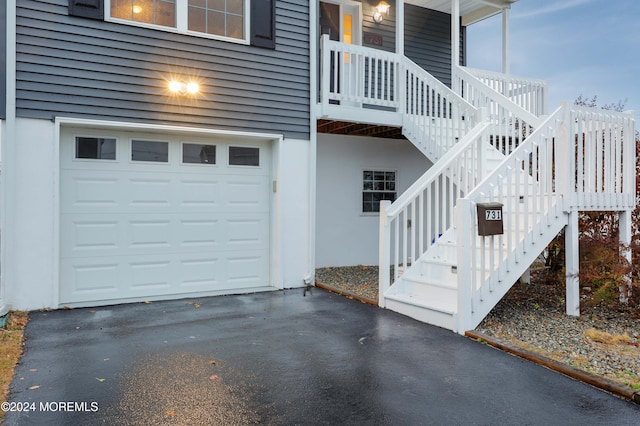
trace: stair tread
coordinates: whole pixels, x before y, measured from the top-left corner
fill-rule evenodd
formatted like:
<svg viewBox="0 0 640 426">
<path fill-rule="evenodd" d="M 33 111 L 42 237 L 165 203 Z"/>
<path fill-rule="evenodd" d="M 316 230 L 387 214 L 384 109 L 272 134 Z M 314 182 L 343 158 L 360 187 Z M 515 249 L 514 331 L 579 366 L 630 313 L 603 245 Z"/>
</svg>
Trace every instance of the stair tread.
<svg viewBox="0 0 640 426">
<path fill-rule="evenodd" d="M 423 308 L 443 313 L 452 315 L 457 312 L 457 301 L 455 300 L 448 303 L 442 303 L 442 301 L 439 303 L 431 302 L 418 297 L 413 296 L 404 294 L 392 294 L 384 296 L 386 297 L 384 298 L 396 301 L 409 304 Z"/>
<path fill-rule="evenodd" d="M 431 286 L 441 288 L 455 290 L 457 289 L 457 282 L 452 283 L 445 281 L 437 281 L 430 279 L 424 275 L 412 275 L 403 277 L 404 280 L 409 281 L 423 285 L 427 286 Z"/>
</svg>

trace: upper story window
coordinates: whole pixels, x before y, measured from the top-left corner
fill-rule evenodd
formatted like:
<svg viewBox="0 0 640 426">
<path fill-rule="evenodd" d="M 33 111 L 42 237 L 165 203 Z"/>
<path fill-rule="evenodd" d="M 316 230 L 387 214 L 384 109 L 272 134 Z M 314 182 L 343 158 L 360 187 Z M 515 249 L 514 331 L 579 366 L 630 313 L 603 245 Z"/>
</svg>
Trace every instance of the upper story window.
<svg viewBox="0 0 640 426">
<path fill-rule="evenodd" d="M 107 19 L 128 21 L 130 23 L 145 26 L 149 25 L 162 27 L 179 32 L 243 42 L 249 42 L 247 11 L 249 0 L 106 0 Z"/>
</svg>

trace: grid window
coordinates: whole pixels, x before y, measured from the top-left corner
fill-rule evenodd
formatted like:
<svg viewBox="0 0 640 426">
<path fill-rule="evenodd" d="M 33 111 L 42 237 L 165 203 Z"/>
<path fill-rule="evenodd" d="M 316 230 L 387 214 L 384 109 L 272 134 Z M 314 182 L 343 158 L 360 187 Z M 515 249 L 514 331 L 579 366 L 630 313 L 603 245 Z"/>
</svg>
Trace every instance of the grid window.
<svg viewBox="0 0 640 426">
<path fill-rule="evenodd" d="M 396 177 L 397 173 L 394 171 L 382 171 L 364 170 L 363 175 L 362 212 L 367 213 L 380 212 L 380 201 L 385 200 L 395 201 L 397 193 L 396 190 Z"/>
<path fill-rule="evenodd" d="M 183 33 L 197 33 L 239 40 L 246 40 L 247 12 L 248 0 L 108 0 L 110 5 L 109 10 L 110 17 L 137 23 L 156 25 L 171 28 Z"/>
<path fill-rule="evenodd" d="M 188 19 L 188 30 L 238 39 L 243 39 L 244 29 L 244 0 L 189 0 Z"/>
<path fill-rule="evenodd" d="M 111 17 L 138 22 L 176 28 L 176 0 L 111 0 L 111 9 L 110 11 Z"/>
</svg>

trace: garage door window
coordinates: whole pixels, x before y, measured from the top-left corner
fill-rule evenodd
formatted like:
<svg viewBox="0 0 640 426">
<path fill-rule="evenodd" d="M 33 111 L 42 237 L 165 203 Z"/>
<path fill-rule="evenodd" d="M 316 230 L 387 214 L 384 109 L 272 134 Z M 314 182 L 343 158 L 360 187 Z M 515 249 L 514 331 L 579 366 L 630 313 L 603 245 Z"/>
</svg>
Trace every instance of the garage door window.
<svg viewBox="0 0 640 426">
<path fill-rule="evenodd" d="M 212 145 L 185 143 L 182 146 L 183 164 L 203 164 L 216 165 L 216 146 Z"/>
<path fill-rule="evenodd" d="M 84 137 L 76 137 L 76 143 L 75 158 L 82 159 L 116 160 L 116 140 L 108 138 Z"/>
<path fill-rule="evenodd" d="M 229 165 L 246 166 L 259 166 L 259 148 L 251 147 L 247 147 L 229 146 Z"/>
<path fill-rule="evenodd" d="M 134 161 L 157 162 L 168 162 L 168 142 L 149 141 L 139 140 L 132 140 L 131 149 L 131 159 Z"/>
</svg>

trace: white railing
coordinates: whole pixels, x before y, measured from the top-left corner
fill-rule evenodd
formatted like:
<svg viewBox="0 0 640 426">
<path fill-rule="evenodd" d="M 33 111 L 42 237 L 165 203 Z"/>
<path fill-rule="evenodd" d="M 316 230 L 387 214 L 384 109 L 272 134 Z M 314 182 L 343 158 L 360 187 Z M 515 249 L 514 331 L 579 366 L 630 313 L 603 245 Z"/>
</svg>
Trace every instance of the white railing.
<svg viewBox="0 0 640 426">
<path fill-rule="evenodd" d="M 558 231 L 556 222 L 564 210 L 593 209 L 593 205 L 586 202 L 596 197 L 599 209 L 619 210 L 633 208 L 635 192 L 635 138 L 633 115 L 592 109 L 565 104 L 557 110 L 505 159 L 497 168 L 463 199 L 458 202 L 456 222 L 457 232 L 458 264 L 466 266 L 458 269 L 458 327 L 465 330 L 472 329 L 488 312 L 511 285 L 514 273 L 518 276 L 530 263 L 532 254 L 537 255 Z M 476 205 L 482 202 L 498 202 L 504 205 L 504 234 L 491 237 L 477 237 Z"/>
<path fill-rule="evenodd" d="M 400 56 L 384 51 L 329 40 L 328 35 L 323 35 L 321 42 L 322 54 L 321 89 L 321 100 L 324 105 L 336 104 L 361 108 L 365 106 L 391 109 L 400 113 L 402 103 L 400 98 L 401 94 L 397 84 L 400 74 Z"/>
<path fill-rule="evenodd" d="M 453 148 L 449 151 L 392 204 L 388 201 L 381 201 L 380 210 L 380 230 L 379 285 L 380 305 L 384 307 L 384 294 L 398 278 L 400 274 L 400 267 L 406 267 L 425 253 L 444 233 L 454 222 L 454 210 L 457 200 L 470 192 L 477 184 L 480 179 L 483 160 L 483 147 L 486 143 L 488 122 L 476 126 Z M 393 280 L 389 279 L 393 268 Z"/>
<path fill-rule="evenodd" d="M 547 114 L 548 108 L 548 86 L 546 81 L 509 75 L 495 72 L 464 67 L 459 67 L 458 71 L 462 70 L 473 76 L 493 90 L 501 94 L 520 107 L 526 110 L 535 116 L 539 117 Z"/>
<path fill-rule="evenodd" d="M 527 137 L 543 120 L 500 92 L 495 90 L 488 84 L 492 81 L 497 81 L 498 76 L 502 77 L 503 85 L 508 85 L 504 81 L 508 77 L 497 73 L 494 80 L 480 79 L 474 74 L 470 73 L 468 69 L 459 66 L 454 74 L 454 80 L 459 91 L 466 100 L 477 108 L 484 108 L 488 113 L 488 117 L 494 126 L 490 142 L 500 151 L 507 154 L 517 147 L 519 143 Z"/>
<path fill-rule="evenodd" d="M 402 118 L 403 133 L 434 162 L 439 158 L 471 129 L 477 123 L 477 109 L 419 66 L 404 56 L 375 49 L 332 41 L 324 34 L 321 41 L 322 56 L 321 67 L 321 86 L 320 95 L 321 111 L 327 111 L 336 107 L 356 109 L 364 111 L 371 117 L 391 112 L 399 114 Z"/>
<path fill-rule="evenodd" d="M 563 191 L 567 196 L 567 208 L 581 210 L 623 210 L 635 207 L 636 184 L 635 177 L 635 122 L 633 113 L 622 113 L 597 109 L 566 105 L 564 110 L 565 116 L 563 122 L 566 123 L 563 131 L 568 133 L 569 138 L 565 140 L 566 146 L 562 147 L 565 158 L 561 163 L 568 165 L 560 170 L 565 187 Z"/>
<path fill-rule="evenodd" d="M 404 119 L 403 133 L 421 148 L 432 161 L 436 161 L 473 128 L 478 121 L 478 109 L 456 94 L 452 90 L 416 64 L 402 55 L 401 67 L 402 87 L 406 97 L 403 107 Z"/>
</svg>

